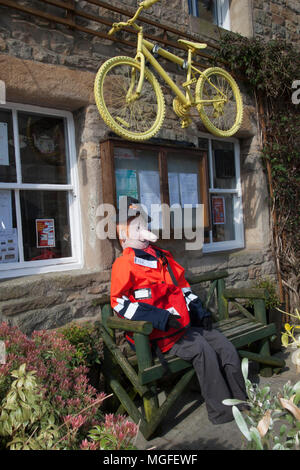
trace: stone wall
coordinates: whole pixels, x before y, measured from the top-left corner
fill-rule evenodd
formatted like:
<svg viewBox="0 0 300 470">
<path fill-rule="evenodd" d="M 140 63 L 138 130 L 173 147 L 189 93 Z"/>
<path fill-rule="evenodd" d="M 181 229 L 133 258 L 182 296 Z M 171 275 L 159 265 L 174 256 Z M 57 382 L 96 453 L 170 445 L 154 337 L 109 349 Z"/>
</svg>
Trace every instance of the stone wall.
<svg viewBox="0 0 300 470">
<path fill-rule="evenodd" d="M 93 303 L 100 295 L 109 293 L 110 266 L 120 251 L 113 242 L 99 240 L 96 235 L 96 209 L 102 201 L 101 181 L 102 177 L 99 141 L 104 138 L 109 130 L 104 125 L 97 111 L 93 96 L 93 81 L 100 64 L 110 56 L 132 54 L 124 45 L 99 38 L 39 19 L 0 6 L 0 79 L 6 82 L 8 101 L 17 102 L 70 110 L 74 115 L 81 204 L 82 231 L 84 250 L 84 268 L 78 272 L 55 273 L 4 280 L 0 284 L 0 320 L 7 320 L 29 333 L 34 329 L 54 328 L 73 319 L 97 317 L 100 313 Z M 238 135 L 241 145 L 241 165 L 246 248 L 232 252 L 206 254 L 184 251 L 184 244 L 178 240 L 160 243 L 164 247 L 172 251 L 175 257 L 186 269 L 189 274 L 225 269 L 229 272 L 228 285 L 243 286 L 249 285 L 260 274 L 275 277 L 275 269 L 270 250 L 269 217 L 266 180 L 262 164 L 258 157 L 256 114 L 253 98 L 248 94 L 241 83 L 245 107 L 245 116 L 242 128 Z M 159 137 L 175 141 L 182 140 L 197 144 L 198 132 L 205 130 L 197 119 L 190 128 L 183 130 L 171 107 L 173 98 L 168 89 L 163 89 L 167 105 L 167 116 Z M 186 0 L 175 0 L 154 6 L 155 19 L 174 27 L 191 32 Z M 86 12 L 118 21 L 122 19 L 121 15 L 80 1 L 78 5 L 84 5 Z M 217 42 L 216 27 L 211 25 L 194 39 L 202 40 L 208 38 Z M 112 4 L 130 8 L 134 11 L 137 4 L 136 0 L 122 1 L 111 0 Z M 107 32 L 107 27 L 81 19 L 82 26 Z M 170 66 L 169 71 L 176 82 L 181 83 L 183 76 L 177 68 Z M 38 5 L 41 9 L 41 2 L 23 0 L 19 2 L 32 7 Z M 54 14 L 59 14 L 49 5 L 43 4 L 44 11 Z M 155 35 L 157 29 L 148 25 L 147 31 Z M 177 40 L 170 33 L 169 38 Z M 151 15 L 151 10 L 144 15 Z"/>
<path fill-rule="evenodd" d="M 253 18 L 254 32 L 255 36 L 268 40 L 275 39 L 282 39 L 295 46 L 300 44 L 300 2 L 297 0 L 271 0 L 267 1 L 263 0 L 253 0 Z"/>
<path fill-rule="evenodd" d="M 74 271 L 70 273 L 49 273 L 42 276 L 31 276 L 0 282 L 0 321 L 6 321 L 13 325 L 18 325 L 25 333 L 30 334 L 36 329 L 47 329 L 56 328 L 70 321 L 81 319 L 89 321 L 93 321 L 100 318 L 100 308 L 97 304 L 97 299 L 109 292 L 110 271 L 94 272 Z"/>
</svg>

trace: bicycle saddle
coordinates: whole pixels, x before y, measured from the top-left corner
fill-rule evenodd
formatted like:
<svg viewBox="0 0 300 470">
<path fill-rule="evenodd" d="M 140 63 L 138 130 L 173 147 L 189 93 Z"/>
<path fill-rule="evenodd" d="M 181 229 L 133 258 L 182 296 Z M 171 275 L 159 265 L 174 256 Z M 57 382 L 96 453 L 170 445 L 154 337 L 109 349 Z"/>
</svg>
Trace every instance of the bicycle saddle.
<svg viewBox="0 0 300 470">
<path fill-rule="evenodd" d="M 179 39 L 178 42 L 179 43 L 186 47 L 188 49 L 197 49 L 195 50 L 203 49 L 207 47 L 207 44 L 203 43 L 197 43 L 182 39 Z"/>
</svg>

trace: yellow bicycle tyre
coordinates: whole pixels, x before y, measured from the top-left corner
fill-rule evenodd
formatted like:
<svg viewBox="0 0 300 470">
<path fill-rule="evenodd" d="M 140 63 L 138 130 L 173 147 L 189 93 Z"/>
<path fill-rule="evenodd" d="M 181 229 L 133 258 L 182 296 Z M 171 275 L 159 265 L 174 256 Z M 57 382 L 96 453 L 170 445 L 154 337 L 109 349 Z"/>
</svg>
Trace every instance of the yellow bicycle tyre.
<svg viewBox="0 0 300 470">
<path fill-rule="evenodd" d="M 121 76 L 121 80 L 122 88 L 124 88 L 125 75 L 125 70 L 128 69 L 140 71 L 141 67 L 139 62 L 131 57 L 123 56 L 116 56 L 103 63 L 96 75 L 94 85 L 94 94 L 97 107 L 100 114 L 105 123 L 117 134 L 126 139 L 139 142 L 149 139 L 157 134 L 163 123 L 165 116 L 165 100 L 160 85 L 155 77 L 150 70 L 145 67 L 144 81 L 141 96 L 133 105 L 138 106 L 141 101 L 141 109 L 137 115 L 136 120 L 131 123 L 120 117 L 115 117 L 109 107 L 109 100 L 106 100 L 104 86 L 110 86 L 110 93 L 118 93 L 117 83 Z M 152 122 L 147 125 L 142 104 L 153 114 Z M 123 113 L 127 113 L 127 117 L 131 118 L 133 110 L 125 111 L 126 106 L 129 109 L 129 105 L 123 103 Z M 119 91 L 123 95 L 123 102 L 127 89 Z M 141 130 L 137 128 L 129 129 L 129 127 L 139 126 L 144 128 Z M 151 101 L 152 97 L 156 102 Z M 122 109 L 120 105 L 117 109 Z M 119 70 L 115 72 L 118 66 Z M 111 105 L 116 108 L 115 104 Z M 122 75 L 123 68 L 124 74 Z"/>
<path fill-rule="evenodd" d="M 212 80 L 212 76 L 226 81 L 232 92 L 232 93 L 236 108 L 232 117 L 232 122 L 229 124 L 228 129 L 221 129 L 217 124 L 212 117 L 209 116 L 207 110 L 212 111 L 213 105 L 208 105 L 198 104 L 197 107 L 202 122 L 209 132 L 218 137 L 229 137 L 234 135 L 239 129 L 241 125 L 243 117 L 243 106 L 242 97 L 238 86 L 235 80 L 228 72 L 221 68 L 217 67 L 212 67 L 205 70 L 202 75 L 197 81 L 195 94 L 197 102 L 209 98 L 205 93 L 204 88 L 207 85 L 213 92 L 214 90 L 207 80 L 208 79 Z M 231 110 L 227 108 L 229 112 Z"/>
</svg>

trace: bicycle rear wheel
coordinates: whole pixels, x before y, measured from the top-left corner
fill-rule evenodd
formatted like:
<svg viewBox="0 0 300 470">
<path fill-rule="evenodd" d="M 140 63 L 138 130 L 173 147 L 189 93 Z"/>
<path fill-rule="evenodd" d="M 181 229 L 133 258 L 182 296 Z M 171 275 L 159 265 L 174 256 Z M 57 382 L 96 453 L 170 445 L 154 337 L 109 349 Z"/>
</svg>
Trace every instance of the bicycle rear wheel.
<svg viewBox="0 0 300 470">
<path fill-rule="evenodd" d="M 144 78 L 143 86 L 139 97 L 133 98 L 139 80 L 141 67 L 139 62 L 132 58 L 123 56 L 119 56 L 108 60 L 101 66 L 96 75 L 94 87 L 94 91 L 96 103 L 98 110 L 105 123 L 117 134 L 126 139 L 136 141 L 141 141 L 149 139 L 155 135 L 159 130 L 163 122 L 165 114 L 165 104 L 163 94 L 160 86 L 154 75 L 146 68 Z"/>
<path fill-rule="evenodd" d="M 197 104 L 197 109 L 204 125 L 214 135 L 220 137 L 229 137 L 235 134 L 241 126 L 243 115 L 243 106 L 241 94 L 238 85 L 231 75 L 226 71 L 217 67 L 211 67 L 203 72 L 203 74 L 197 81 L 195 94 L 197 102 L 204 100 L 213 100 L 210 102 Z"/>
</svg>

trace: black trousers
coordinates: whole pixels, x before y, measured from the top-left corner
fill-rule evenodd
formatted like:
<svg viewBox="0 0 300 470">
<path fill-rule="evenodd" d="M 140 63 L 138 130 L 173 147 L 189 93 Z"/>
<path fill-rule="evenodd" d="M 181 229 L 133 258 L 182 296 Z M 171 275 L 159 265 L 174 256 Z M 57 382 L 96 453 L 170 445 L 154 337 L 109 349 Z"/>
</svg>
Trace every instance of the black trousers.
<svg viewBox="0 0 300 470">
<path fill-rule="evenodd" d="M 205 400 L 209 420 L 214 424 L 220 424 L 233 420 L 231 406 L 223 405 L 222 400 L 230 398 L 236 398 L 242 400 L 247 400 L 244 381 L 241 370 L 241 363 L 237 351 L 230 341 L 221 333 L 215 329 L 209 331 L 196 327 L 192 327 L 187 330 L 185 334 L 172 348 L 170 352 L 175 355 L 187 361 L 191 361 L 198 377 L 202 395 Z"/>
</svg>

